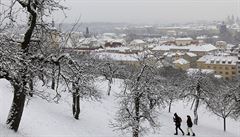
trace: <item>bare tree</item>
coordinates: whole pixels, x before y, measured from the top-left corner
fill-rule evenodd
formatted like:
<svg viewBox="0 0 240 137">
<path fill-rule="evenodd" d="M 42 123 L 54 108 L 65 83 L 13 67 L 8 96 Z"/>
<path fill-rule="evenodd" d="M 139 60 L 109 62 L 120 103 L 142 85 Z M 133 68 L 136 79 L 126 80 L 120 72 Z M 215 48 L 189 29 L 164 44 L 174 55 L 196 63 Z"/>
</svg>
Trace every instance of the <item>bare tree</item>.
<svg viewBox="0 0 240 137">
<path fill-rule="evenodd" d="M 194 99 L 195 100 L 194 111 L 193 109 L 194 117 L 194 124 L 197 125 L 198 125 L 198 110 L 200 103 L 201 99 L 202 100 L 204 104 L 204 101 L 207 95 L 214 87 L 211 79 L 215 76 L 211 75 L 213 74 L 208 72 L 204 72 L 201 70 L 195 70 L 189 73 L 188 79 L 186 79 L 183 89 L 184 90 L 183 95 L 180 95 L 184 97 L 189 97 Z"/>
<path fill-rule="evenodd" d="M 205 101 L 209 110 L 215 114 L 217 116 L 222 118 L 223 119 L 223 123 L 224 131 L 226 131 L 226 119 L 233 114 L 233 110 L 235 109 L 235 101 L 232 97 L 233 89 L 235 88 L 235 84 L 234 84 L 229 81 L 221 79 L 215 79 L 214 82 L 214 89 L 216 89 L 209 94 L 208 93 L 208 97 L 206 97 Z"/>
<path fill-rule="evenodd" d="M 240 89 L 240 83 L 238 78 L 235 83 L 234 81 L 234 85 L 235 87 L 233 89 L 232 96 L 231 94 L 232 97 L 235 101 L 235 108 L 233 112 L 234 116 L 234 118 L 239 118 L 240 114 L 240 91 L 239 93 Z"/>
<path fill-rule="evenodd" d="M 117 74 L 119 69 L 120 69 L 120 66 L 115 63 L 113 62 L 115 61 L 111 61 L 112 60 L 108 61 L 101 61 L 100 64 L 99 70 L 101 75 L 105 76 L 104 77 L 108 82 L 107 95 L 110 96 L 112 84 L 113 83 L 113 79 L 116 75 Z"/>
<path fill-rule="evenodd" d="M 168 102 L 169 106 L 168 111 L 171 112 L 171 106 L 174 101 L 174 100 L 179 99 L 181 94 L 182 88 L 181 89 L 184 79 L 185 81 L 187 77 L 186 72 L 178 69 L 176 69 L 172 67 L 163 67 L 162 69 L 161 67 L 161 72 L 160 72 L 163 80 L 158 84 L 161 84 L 163 87 L 167 95 L 166 97 L 168 100 Z"/>
<path fill-rule="evenodd" d="M 138 137 L 140 133 L 144 132 L 146 128 L 141 124 L 145 121 L 148 121 L 150 126 L 154 128 L 158 127 L 159 126 L 157 122 L 156 121 L 157 118 L 156 113 L 156 106 L 162 106 L 160 105 L 164 103 L 164 97 L 162 92 L 163 90 L 161 86 L 159 86 L 158 82 L 160 81 L 160 77 L 157 75 L 158 73 L 154 68 L 149 66 L 145 64 L 142 64 L 137 70 L 132 72 L 125 81 L 125 84 L 126 88 L 118 96 L 121 101 L 120 102 L 120 109 L 117 114 L 116 123 L 113 124 L 115 128 L 122 130 L 122 131 L 131 129 L 132 135 L 134 137 Z"/>
<path fill-rule="evenodd" d="M 75 119 L 79 119 L 80 109 L 80 99 L 85 99 L 98 100 L 101 98 L 101 94 L 95 89 L 94 82 L 97 75 L 94 74 L 94 71 L 96 71 L 96 64 L 93 59 L 92 61 L 90 58 L 84 58 L 84 60 L 82 56 L 82 59 L 81 59 L 76 62 L 72 62 L 69 68 L 68 67 L 69 71 L 65 71 L 65 73 L 68 73 L 62 75 L 62 79 L 65 83 L 65 84 L 69 89 L 69 90 L 72 94 L 73 101 L 72 108 L 73 115 Z M 66 66 L 65 69 L 66 70 Z"/>
</svg>

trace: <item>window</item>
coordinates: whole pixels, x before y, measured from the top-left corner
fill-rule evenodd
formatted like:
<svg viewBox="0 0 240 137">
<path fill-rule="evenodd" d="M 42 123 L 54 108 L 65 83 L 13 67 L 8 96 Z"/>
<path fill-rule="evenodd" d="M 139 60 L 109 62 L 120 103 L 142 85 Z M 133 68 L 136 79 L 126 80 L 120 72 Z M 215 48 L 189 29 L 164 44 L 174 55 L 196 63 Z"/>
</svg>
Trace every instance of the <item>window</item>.
<svg viewBox="0 0 240 137">
<path fill-rule="evenodd" d="M 222 74 L 222 71 L 221 71 L 218 73 Z"/>
<path fill-rule="evenodd" d="M 227 75 L 230 73 L 226 72 L 224 73 Z"/>
<path fill-rule="evenodd" d="M 232 71 L 232 74 L 235 75 L 236 74 L 235 71 Z"/>
<path fill-rule="evenodd" d="M 236 67 L 234 66 L 232 66 L 232 69 L 236 69 Z"/>
<path fill-rule="evenodd" d="M 226 67 L 225 66 L 225 70 L 228 70 L 230 68 Z"/>
</svg>

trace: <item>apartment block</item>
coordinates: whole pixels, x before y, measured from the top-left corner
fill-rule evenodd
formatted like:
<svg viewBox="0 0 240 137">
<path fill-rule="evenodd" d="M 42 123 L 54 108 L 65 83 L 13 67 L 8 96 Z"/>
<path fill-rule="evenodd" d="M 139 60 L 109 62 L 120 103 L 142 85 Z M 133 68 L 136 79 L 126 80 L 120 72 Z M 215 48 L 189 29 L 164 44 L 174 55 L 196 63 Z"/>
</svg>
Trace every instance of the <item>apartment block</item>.
<svg viewBox="0 0 240 137">
<path fill-rule="evenodd" d="M 202 69 L 210 69 L 214 70 L 215 74 L 220 75 L 224 78 L 227 79 L 231 79 L 237 76 L 238 75 L 237 66 L 238 57 L 236 56 L 232 56 L 214 55 L 206 55 L 197 60 L 197 68 Z"/>
</svg>

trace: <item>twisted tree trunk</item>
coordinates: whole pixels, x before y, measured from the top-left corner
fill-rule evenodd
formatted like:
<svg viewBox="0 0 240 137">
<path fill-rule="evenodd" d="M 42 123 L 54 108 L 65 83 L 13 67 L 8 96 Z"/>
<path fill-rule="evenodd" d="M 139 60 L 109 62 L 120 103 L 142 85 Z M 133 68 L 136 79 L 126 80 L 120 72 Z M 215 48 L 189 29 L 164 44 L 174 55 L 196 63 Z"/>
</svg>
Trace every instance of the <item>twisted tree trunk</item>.
<svg viewBox="0 0 240 137">
<path fill-rule="evenodd" d="M 52 73 L 52 77 L 51 81 L 52 79 L 51 85 L 51 89 L 53 89 L 54 91 L 55 87 L 55 66 L 53 64 Z"/>
<path fill-rule="evenodd" d="M 36 8 L 36 1 L 29 1 L 26 3 L 22 1 L 17 1 L 23 8 L 27 8 L 26 9 L 29 14 L 29 20 L 28 18 L 29 23 L 29 26 L 27 30 L 24 35 L 24 39 L 22 43 L 21 42 L 22 56 L 22 60 L 20 60 L 22 66 L 20 70 L 17 75 L 21 78 L 16 81 L 11 81 L 12 86 L 13 84 L 14 91 L 14 95 L 12 105 L 6 122 L 10 129 L 12 129 L 15 131 L 17 131 L 19 127 L 24 108 L 24 106 L 26 98 L 28 78 L 29 78 L 28 73 L 28 65 L 26 60 L 29 55 L 29 49 L 30 45 L 29 44 L 31 40 L 34 29 L 36 26 L 37 17 Z"/>
<path fill-rule="evenodd" d="M 140 115 L 140 99 L 138 95 L 137 95 L 134 100 L 135 107 L 135 111 L 134 124 L 132 129 L 133 131 L 132 130 L 133 134 L 133 137 L 138 137 L 139 135 L 139 131 L 140 125 L 139 127 L 140 123 L 140 118 L 139 113 Z"/>
<path fill-rule="evenodd" d="M 77 93 L 73 93 L 73 102 L 72 109 L 73 115 L 75 119 L 79 119 L 80 109 L 80 97 Z"/>
<path fill-rule="evenodd" d="M 11 108 L 8 116 L 6 124 L 7 124 L 9 128 L 15 131 L 17 131 L 19 127 L 22 115 L 23 114 L 24 106 L 26 98 L 25 91 L 24 91 L 25 89 L 15 85 L 14 88 L 14 95 Z"/>
<path fill-rule="evenodd" d="M 72 107 L 73 117 L 78 120 L 79 119 L 80 109 L 80 99 L 79 88 L 75 86 L 77 85 L 73 84 L 73 86 L 74 92 L 72 93 L 73 97 L 73 102 Z"/>
<path fill-rule="evenodd" d="M 110 96 L 111 90 L 112 79 L 108 79 L 108 88 L 107 95 Z"/>
<path fill-rule="evenodd" d="M 171 112 L 171 108 L 173 100 L 174 99 L 170 99 L 168 112 L 170 113 Z"/>
<path fill-rule="evenodd" d="M 197 125 L 198 125 L 198 113 L 197 112 L 199 104 L 199 99 L 196 99 L 195 103 L 194 112 L 194 124 Z"/>
<path fill-rule="evenodd" d="M 198 115 L 197 111 L 199 106 L 200 100 L 200 94 L 201 96 L 200 92 L 201 94 L 200 89 L 200 85 L 198 82 L 196 89 L 195 103 L 194 110 L 194 124 L 197 125 L 198 125 Z"/>
</svg>

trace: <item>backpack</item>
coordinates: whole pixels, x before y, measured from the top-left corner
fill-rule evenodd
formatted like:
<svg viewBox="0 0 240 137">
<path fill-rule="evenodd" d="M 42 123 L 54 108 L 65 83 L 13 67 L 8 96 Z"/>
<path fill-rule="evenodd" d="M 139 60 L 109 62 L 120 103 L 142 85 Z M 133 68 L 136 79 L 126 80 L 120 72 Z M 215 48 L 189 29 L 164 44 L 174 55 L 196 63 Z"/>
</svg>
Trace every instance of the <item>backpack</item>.
<svg viewBox="0 0 240 137">
<path fill-rule="evenodd" d="M 179 117 L 179 121 L 181 124 L 182 120 L 181 117 Z"/>
</svg>

